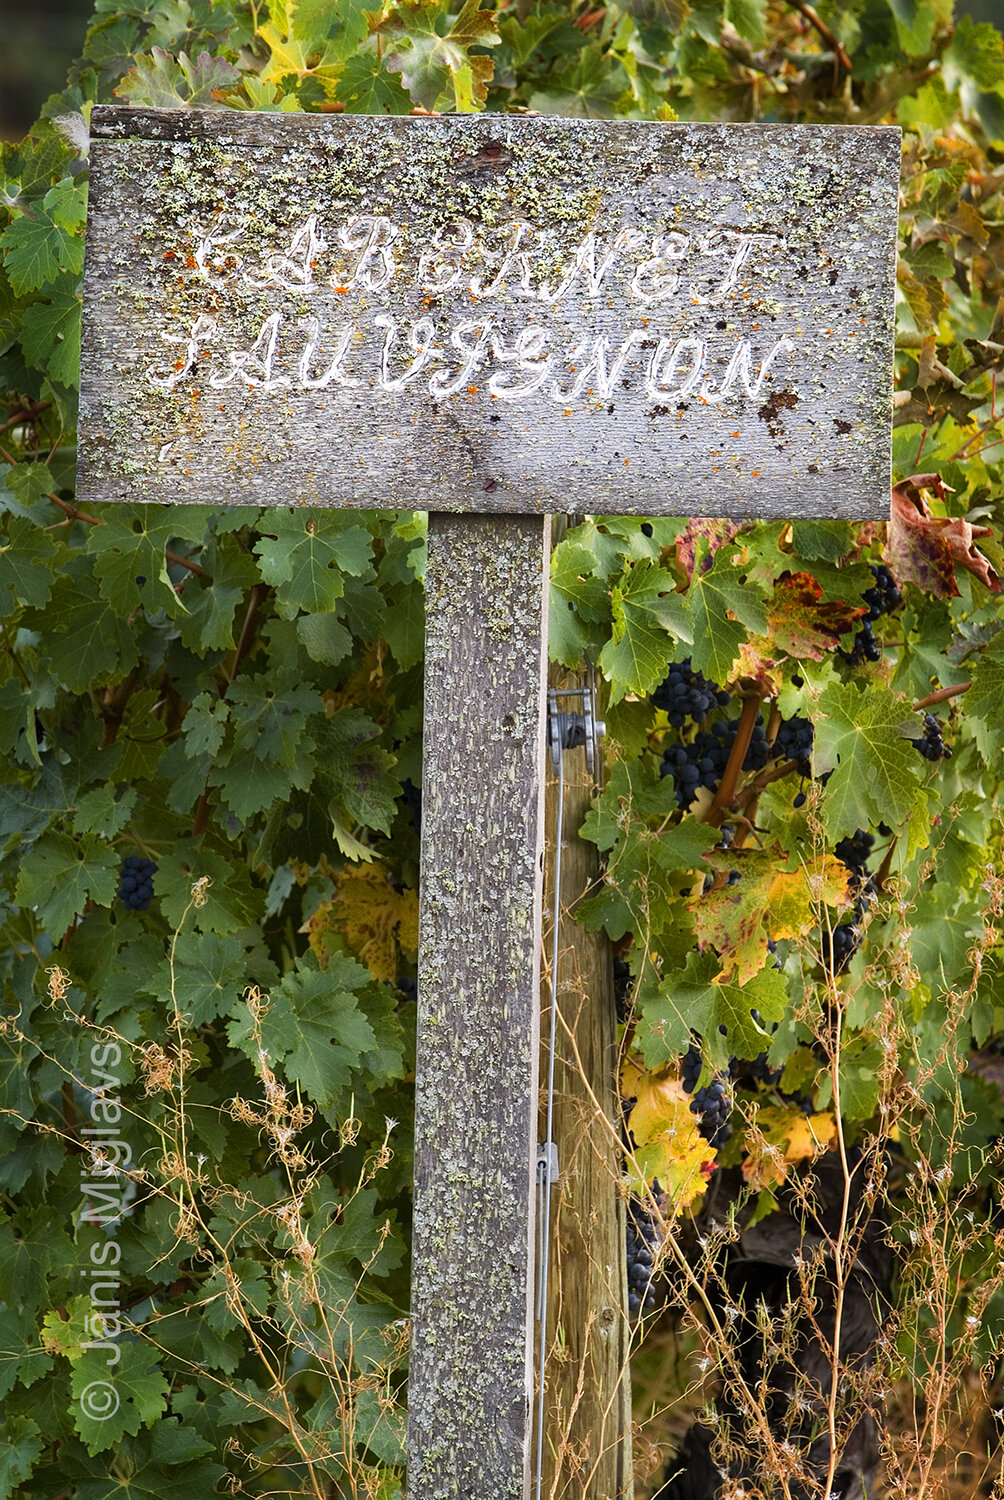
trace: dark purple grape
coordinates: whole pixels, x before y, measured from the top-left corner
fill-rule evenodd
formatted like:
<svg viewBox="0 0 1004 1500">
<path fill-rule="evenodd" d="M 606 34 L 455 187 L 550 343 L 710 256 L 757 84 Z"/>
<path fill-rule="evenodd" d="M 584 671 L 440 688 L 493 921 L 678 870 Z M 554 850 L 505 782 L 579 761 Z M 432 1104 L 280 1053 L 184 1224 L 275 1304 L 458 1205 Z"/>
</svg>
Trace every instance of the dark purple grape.
<svg viewBox="0 0 1004 1500">
<path fill-rule="evenodd" d="M 123 863 L 118 895 L 127 909 L 141 911 L 148 909 L 153 899 L 153 877 L 158 867 L 154 861 L 138 856 L 128 856 Z"/>
</svg>

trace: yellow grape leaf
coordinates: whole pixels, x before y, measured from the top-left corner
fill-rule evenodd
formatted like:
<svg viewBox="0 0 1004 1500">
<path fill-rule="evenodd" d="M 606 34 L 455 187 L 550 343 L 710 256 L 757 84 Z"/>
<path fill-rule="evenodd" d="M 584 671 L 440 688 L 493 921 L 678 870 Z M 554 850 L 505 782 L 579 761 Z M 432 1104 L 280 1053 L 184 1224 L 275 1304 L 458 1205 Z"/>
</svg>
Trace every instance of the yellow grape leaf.
<svg viewBox="0 0 1004 1500">
<path fill-rule="evenodd" d="M 696 1118 L 690 1111 L 688 1098 L 679 1080 L 664 1070 L 651 1074 L 630 1057 L 622 1068 L 622 1089 L 625 1097 L 637 1099 L 627 1123 L 636 1146 L 627 1163 L 628 1179 L 632 1187 L 643 1194 L 655 1178 L 668 1195 L 671 1212 L 676 1213 L 687 1207 L 705 1192 L 716 1159 L 714 1151 L 700 1135 Z"/>
<path fill-rule="evenodd" d="M 751 1186 L 758 1189 L 775 1187 L 784 1181 L 792 1164 L 805 1160 L 814 1160 L 832 1146 L 836 1139 L 836 1124 L 834 1114 L 827 1112 L 805 1116 L 801 1111 L 774 1106 L 763 1106 L 757 1110 L 754 1128 L 747 1138 L 748 1154 L 742 1165 L 743 1178 Z"/>
<path fill-rule="evenodd" d="M 377 980 L 393 982 L 397 975 L 399 950 L 414 954 L 418 940 L 418 899 L 415 890 L 395 891 L 385 868 L 369 865 L 345 868 L 335 878 L 335 892 L 331 901 L 321 904 L 308 924 L 309 942 L 323 968 L 334 946 L 329 940 L 333 934 L 342 939 Z"/>
<path fill-rule="evenodd" d="M 714 870 L 724 873 L 739 872 L 739 882 L 706 892 L 688 907 L 695 914 L 694 925 L 699 944 L 711 944 L 721 956 L 722 968 L 716 982 L 722 983 L 734 975 L 741 986 L 760 971 L 766 962 L 768 939 L 798 938 L 818 923 L 820 903 L 840 908 L 849 904 L 847 868 L 830 853 L 807 867 L 785 870 L 786 855 L 777 844 L 767 848 L 709 852 L 703 858 Z"/>
</svg>

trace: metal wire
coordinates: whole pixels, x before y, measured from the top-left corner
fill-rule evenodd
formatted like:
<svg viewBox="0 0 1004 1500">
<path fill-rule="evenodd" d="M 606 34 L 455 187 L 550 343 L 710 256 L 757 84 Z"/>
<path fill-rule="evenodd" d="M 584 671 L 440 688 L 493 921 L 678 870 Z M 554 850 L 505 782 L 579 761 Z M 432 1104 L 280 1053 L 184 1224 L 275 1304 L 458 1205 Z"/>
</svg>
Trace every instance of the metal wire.
<svg viewBox="0 0 1004 1500">
<path fill-rule="evenodd" d="M 544 1368 L 546 1347 L 551 1185 L 551 1145 L 553 1120 L 558 974 L 559 928 L 563 826 L 564 747 L 559 734 L 557 768 L 558 790 L 554 887 L 549 1032 L 549 1053 L 547 1075 L 545 1149 L 547 1156 L 544 1168 L 542 1202 L 539 1207 L 538 1243 L 540 1247 L 538 1271 L 539 1322 L 537 1440 L 535 1470 L 535 1500 L 541 1500 L 544 1430 L 545 1394 Z"/>
</svg>

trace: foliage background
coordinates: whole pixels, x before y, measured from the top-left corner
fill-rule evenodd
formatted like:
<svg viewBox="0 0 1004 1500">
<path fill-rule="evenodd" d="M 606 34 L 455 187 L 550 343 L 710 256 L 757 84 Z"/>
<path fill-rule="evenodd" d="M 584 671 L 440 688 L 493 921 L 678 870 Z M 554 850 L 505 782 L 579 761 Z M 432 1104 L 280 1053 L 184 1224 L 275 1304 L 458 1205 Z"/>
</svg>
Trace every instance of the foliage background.
<svg viewBox="0 0 1004 1500">
<path fill-rule="evenodd" d="M 695 525 L 592 518 L 555 550 L 552 656 L 570 665 L 587 649 L 606 680 L 612 767 L 588 832 L 608 855 L 608 881 L 584 916 L 631 952 L 633 1018 L 625 1043 L 651 1077 L 670 1076 L 697 1025 L 716 1064 L 768 1048 L 786 1086 L 833 1120 L 843 1148 L 891 1139 L 921 1173 L 914 1218 L 946 1198 L 972 1218 L 946 1241 L 946 1304 L 930 1366 L 912 1309 L 931 1301 L 906 1230 L 901 1236 L 901 1335 L 886 1354 L 890 1376 L 992 1361 L 999 1353 L 998 1192 L 989 1170 L 1004 1111 L 995 1077 L 964 1061 L 1004 1032 L 999 936 L 1004 640 L 997 582 L 1003 441 L 996 385 L 1003 345 L 1004 42 L 994 27 L 952 17 L 952 0 L 861 0 L 815 7 L 758 0 L 641 0 L 596 4 L 325 0 L 98 0 L 81 59 L 23 143 L 4 148 L 0 184 L 0 396 L 2 653 L 0 667 L 3 1018 L 0 1039 L 0 1394 L 0 1496 L 207 1497 L 221 1484 L 258 1493 L 396 1494 L 400 1486 L 421 704 L 423 526 L 420 516 L 318 513 L 311 539 L 299 512 L 126 506 L 79 513 L 72 498 L 88 110 L 93 102 L 292 110 L 526 109 L 601 117 L 901 123 L 905 136 L 895 443 L 896 477 L 935 476 L 901 492 L 898 524 Z M 722 805 L 682 812 L 656 765 L 669 728 L 647 696 L 685 653 L 744 698 L 816 721 L 815 780 L 800 808 L 796 773 L 761 785 L 742 773 Z M 880 826 L 876 901 L 847 975 L 826 964 L 820 928 L 842 916 L 797 883 L 848 834 Z M 90 1417 L 82 1393 L 108 1369 L 80 1277 L 116 1244 L 118 1412 Z M 855 622 L 828 607 L 859 609 L 883 554 L 905 591 L 876 664 L 848 664 Z M 781 932 L 741 940 L 735 915 L 715 896 L 732 868 L 746 909 L 764 910 L 779 881 L 795 892 Z M 116 896 L 121 860 L 132 853 L 157 861 L 154 905 L 131 913 Z M 694 869 L 738 808 L 759 831 L 717 855 L 711 900 L 693 899 Z M 916 753 L 917 703 L 936 693 L 954 756 L 933 766 Z M 756 1155 L 758 1109 L 794 1109 L 754 1090 L 723 1168 Z M 119 1164 L 82 1132 L 99 1119 L 129 1144 Z M 86 1181 L 117 1195 L 120 1213 L 103 1221 Z"/>
</svg>

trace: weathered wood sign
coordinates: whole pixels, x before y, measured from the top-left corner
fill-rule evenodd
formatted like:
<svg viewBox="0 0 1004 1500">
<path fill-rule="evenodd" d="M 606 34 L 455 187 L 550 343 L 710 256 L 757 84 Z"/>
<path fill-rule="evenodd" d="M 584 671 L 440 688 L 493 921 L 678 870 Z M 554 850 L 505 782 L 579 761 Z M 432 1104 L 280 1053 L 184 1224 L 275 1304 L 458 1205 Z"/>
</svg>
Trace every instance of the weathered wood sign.
<svg viewBox="0 0 1004 1500">
<path fill-rule="evenodd" d="M 654 124 L 504 117 L 389 119 L 94 109 L 78 475 L 80 500 L 428 508 L 430 515 L 409 1446 L 409 1500 L 520 1500 L 529 1477 L 533 1235 L 549 511 L 882 517 L 888 510 L 892 331 L 899 132 L 885 129 Z"/>
<path fill-rule="evenodd" d="M 429 120 L 95 109 L 82 400 L 82 500 L 214 498 L 222 502 L 426 507 L 444 510 L 883 516 L 887 510 L 898 131 L 847 127 L 654 124 L 488 116 Z"/>
</svg>

